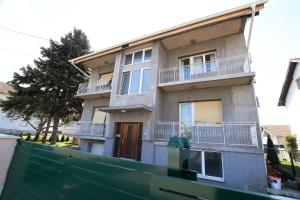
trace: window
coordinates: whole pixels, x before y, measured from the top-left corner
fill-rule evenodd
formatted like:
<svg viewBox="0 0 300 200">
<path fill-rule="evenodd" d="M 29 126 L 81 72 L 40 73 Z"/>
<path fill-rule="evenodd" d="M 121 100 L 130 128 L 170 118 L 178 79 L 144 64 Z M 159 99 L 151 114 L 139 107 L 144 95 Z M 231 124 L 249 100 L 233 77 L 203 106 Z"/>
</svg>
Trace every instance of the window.
<svg viewBox="0 0 300 200">
<path fill-rule="evenodd" d="M 98 79 L 97 87 L 99 87 L 99 89 L 110 89 L 111 87 L 113 72 L 108 72 L 110 73 L 104 73 L 99 75 L 99 81 Z"/>
<path fill-rule="evenodd" d="M 298 88 L 299 90 L 300 88 L 300 76 L 296 81 Z"/>
<path fill-rule="evenodd" d="M 99 111 L 99 108 L 94 108 L 93 116 L 92 119 L 92 123 L 95 124 L 104 124 L 104 123 L 106 119 L 106 113 L 102 111 Z"/>
<path fill-rule="evenodd" d="M 182 67 L 181 72 L 181 77 L 180 75 L 181 80 L 189 80 L 193 78 L 195 76 L 201 76 L 201 74 L 207 73 L 211 73 L 216 71 L 217 70 L 215 64 L 215 52 L 208 52 L 210 53 L 201 54 L 184 58 L 180 59 L 179 62 L 180 66 Z"/>
<path fill-rule="evenodd" d="M 223 121 L 222 116 L 222 104 L 221 100 L 213 100 L 211 101 L 192 102 L 184 103 L 180 103 L 179 106 L 180 113 L 180 117 L 179 121 L 181 126 L 185 126 L 189 127 L 195 125 L 193 124 L 202 123 L 220 123 Z"/>
<path fill-rule="evenodd" d="M 124 64 L 126 65 L 135 64 L 143 62 L 150 61 L 151 59 L 152 53 L 152 49 L 146 49 L 138 51 L 131 53 L 129 53 L 125 55 L 125 62 Z"/>
<path fill-rule="evenodd" d="M 191 170 L 193 170 L 197 171 L 199 179 L 200 178 L 204 178 L 219 181 L 224 181 L 223 172 L 223 164 L 222 153 L 220 152 L 204 151 L 192 150 L 191 153 L 191 157 L 189 165 Z"/>
<path fill-rule="evenodd" d="M 137 94 L 149 92 L 150 88 L 150 68 L 140 68 L 142 69 L 138 69 L 130 71 L 123 72 L 123 78 L 121 92 L 122 95 L 129 94 Z"/>
</svg>

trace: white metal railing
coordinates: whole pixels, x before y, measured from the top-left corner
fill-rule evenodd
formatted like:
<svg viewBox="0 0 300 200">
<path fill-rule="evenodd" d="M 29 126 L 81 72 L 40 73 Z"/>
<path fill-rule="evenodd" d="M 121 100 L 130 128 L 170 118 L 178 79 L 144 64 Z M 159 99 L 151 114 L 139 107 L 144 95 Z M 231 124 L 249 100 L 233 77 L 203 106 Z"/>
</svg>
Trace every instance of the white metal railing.
<svg viewBox="0 0 300 200">
<path fill-rule="evenodd" d="M 156 122 L 155 133 L 155 140 L 162 141 L 168 141 L 171 136 L 183 136 L 188 137 L 191 143 L 202 144 L 212 144 L 231 145 L 254 146 L 258 146 L 257 134 L 256 127 L 256 123 L 231 123 L 209 124 L 197 124 L 190 126 L 179 125 L 179 122 Z"/>
<path fill-rule="evenodd" d="M 93 85 L 92 85 L 88 83 L 83 83 L 79 84 L 78 90 L 77 91 L 77 95 L 85 95 L 99 93 L 107 92 L 111 91 L 111 85 L 112 79 L 110 78 L 106 79 L 100 79 L 97 84 Z"/>
<path fill-rule="evenodd" d="M 75 137 L 89 136 L 92 137 L 104 137 L 105 135 L 105 126 L 104 124 L 100 124 L 88 122 L 80 122 L 73 124 L 70 126 L 64 127 L 62 131 L 63 134 L 66 134 Z"/>
<path fill-rule="evenodd" d="M 189 65 L 177 67 L 173 67 L 164 69 L 160 69 L 159 78 L 160 84 L 172 83 L 181 82 L 188 82 L 197 80 L 201 81 L 201 79 L 209 78 L 213 77 L 217 78 L 223 76 L 250 72 L 250 63 L 249 54 L 244 54 L 246 55 L 241 55 L 233 57 L 223 58 L 208 62 L 196 63 L 192 64 L 194 65 Z"/>
</svg>

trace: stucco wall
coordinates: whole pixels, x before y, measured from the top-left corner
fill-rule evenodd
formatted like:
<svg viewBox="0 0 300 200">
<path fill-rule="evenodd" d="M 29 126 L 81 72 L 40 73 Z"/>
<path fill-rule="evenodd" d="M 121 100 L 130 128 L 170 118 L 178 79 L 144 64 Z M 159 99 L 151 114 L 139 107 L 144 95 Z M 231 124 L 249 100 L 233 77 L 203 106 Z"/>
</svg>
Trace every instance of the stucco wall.
<svg viewBox="0 0 300 200">
<path fill-rule="evenodd" d="M 12 156 L 13 158 L 14 151 L 16 144 L 16 139 L 17 141 L 18 137 L 8 135 L 0 134 L 0 197 L 4 185 L 7 174 L 11 162 Z"/>
<path fill-rule="evenodd" d="M 286 107 L 288 111 L 288 117 L 291 127 L 292 133 L 297 135 L 298 142 L 298 146 L 300 146 L 300 125 L 299 121 L 300 103 L 300 90 L 297 85 L 296 81 L 299 77 L 300 79 L 300 64 L 298 63 L 293 76 L 293 80 L 291 83 L 286 99 Z"/>
</svg>

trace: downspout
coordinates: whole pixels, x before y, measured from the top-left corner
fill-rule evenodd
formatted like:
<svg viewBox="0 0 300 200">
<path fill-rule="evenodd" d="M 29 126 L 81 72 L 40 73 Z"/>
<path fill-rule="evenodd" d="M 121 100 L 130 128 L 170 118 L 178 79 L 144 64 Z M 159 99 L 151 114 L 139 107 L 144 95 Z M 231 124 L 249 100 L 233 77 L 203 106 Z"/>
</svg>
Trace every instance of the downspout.
<svg viewBox="0 0 300 200">
<path fill-rule="evenodd" d="M 73 60 L 71 60 L 69 61 L 72 66 L 73 66 L 78 70 L 89 79 L 90 79 L 89 75 L 87 74 L 77 66 L 75 65 Z"/>
<path fill-rule="evenodd" d="M 249 53 L 249 50 L 251 38 L 252 33 L 253 25 L 255 14 L 256 7 L 256 3 L 255 3 L 251 5 L 252 13 L 251 17 L 251 21 L 250 25 L 248 38 L 247 45 L 247 53 Z"/>
</svg>

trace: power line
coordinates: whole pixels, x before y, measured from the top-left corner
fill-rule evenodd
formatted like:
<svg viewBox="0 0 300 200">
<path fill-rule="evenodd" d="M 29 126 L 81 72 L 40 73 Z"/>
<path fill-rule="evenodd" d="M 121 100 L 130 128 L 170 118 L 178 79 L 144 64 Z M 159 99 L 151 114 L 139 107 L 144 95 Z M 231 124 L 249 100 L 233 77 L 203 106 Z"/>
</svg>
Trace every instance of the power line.
<svg viewBox="0 0 300 200">
<path fill-rule="evenodd" d="M 10 52 L 24 55 L 31 56 L 40 57 L 37 55 L 31 54 L 23 52 L 17 51 L 11 49 L 1 48 L 0 46 L 0 50 L 6 51 Z"/>
<path fill-rule="evenodd" d="M 24 35 L 35 38 L 47 41 L 49 41 L 49 39 L 42 37 L 27 33 L 12 29 L 6 27 L 0 26 L 0 28 L 5 30 L 13 32 Z"/>
</svg>

